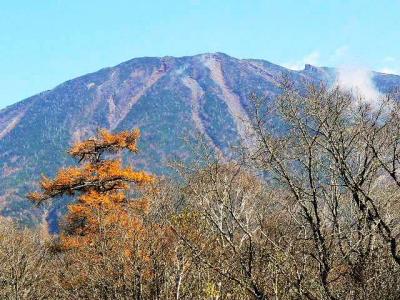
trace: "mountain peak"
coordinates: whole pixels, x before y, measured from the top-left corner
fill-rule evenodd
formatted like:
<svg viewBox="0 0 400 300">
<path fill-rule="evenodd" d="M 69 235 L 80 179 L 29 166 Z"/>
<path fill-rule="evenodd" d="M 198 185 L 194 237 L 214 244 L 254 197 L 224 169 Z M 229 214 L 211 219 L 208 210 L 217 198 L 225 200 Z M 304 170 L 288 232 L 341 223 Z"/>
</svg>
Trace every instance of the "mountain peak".
<svg viewBox="0 0 400 300">
<path fill-rule="evenodd" d="M 71 163 L 65 151 L 73 142 L 92 136 L 99 127 L 117 131 L 139 127 L 143 133 L 139 148 L 144 150 L 137 155 L 137 166 L 157 174 L 168 172 L 165 162 L 174 157 L 188 159 L 192 156 L 191 148 L 180 137 L 187 136 L 194 140 L 198 132 L 202 134 L 214 151 L 227 156 L 232 146 L 240 142 L 245 135 L 242 121 L 249 119 L 249 94 L 253 93 L 273 99 L 280 93 L 279 82 L 283 74 L 289 75 L 292 80 L 300 85 L 305 80 L 328 80 L 334 78 L 334 72 L 307 64 L 302 72 L 293 71 L 260 59 L 238 59 L 219 52 L 180 57 L 167 56 L 137 58 L 68 81 L 48 91 L 29 98 L 0 111 L 0 213 L 30 222 L 41 219 L 41 211 L 33 209 L 22 195 L 35 188 L 31 178 L 38 178 L 42 174 L 52 176 L 58 168 Z M 385 89 L 400 85 L 400 77 L 378 76 L 374 79 Z M 50 214 L 57 214 L 58 208 L 54 207 Z"/>
<path fill-rule="evenodd" d="M 312 64 L 305 64 L 304 70 L 307 71 L 315 71 L 319 70 L 319 67 L 311 65 Z"/>
</svg>

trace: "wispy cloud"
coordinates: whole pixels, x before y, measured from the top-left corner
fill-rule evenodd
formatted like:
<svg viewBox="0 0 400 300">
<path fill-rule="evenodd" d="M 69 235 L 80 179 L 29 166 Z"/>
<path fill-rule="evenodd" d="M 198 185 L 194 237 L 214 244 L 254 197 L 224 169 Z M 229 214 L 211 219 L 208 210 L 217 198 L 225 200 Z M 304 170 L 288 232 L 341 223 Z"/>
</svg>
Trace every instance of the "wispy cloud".
<svg viewBox="0 0 400 300">
<path fill-rule="evenodd" d="M 337 67 L 337 74 L 336 83 L 343 89 L 351 92 L 359 99 L 364 102 L 369 104 L 373 107 L 377 107 L 381 100 L 383 95 L 381 93 L 376 87 L 373 80 L 373 74 L 372 69 L 365 64 L 359 61 L 359 57 L 352 54 L 351 49 L 348 45 L 345 44 L 338 47 L 329 54 L 323 57 L 327 58 L 324 63 Z M 321 55 L 319 51 L 314 50 L 299 60 L 283 64 L 286 68 L 294 70 L 302 70 L 305 64 L 317 65 L 321 65 Z M 400 60 L 390 56 L 386 56 L 381 61 L 382 68 L 378 69 L 378 71 L 389 74 L 400 74 Z"/>
<path fill-rule="evenodd" d="M 289 69 L 296 70 L 300 70 L 304 69 L 305 64 L 318 65 L 319 63 L 320 58 L 320 54 L 319 51 L 315 50 L 305 56 L 301 59 L 295 62 L 284 63 L 283 66 Z"/>
<path fill-rule="evenodd" d="M 373 74 L 371 71 L 361 67 L 342 67 L 338 69 L 337 84 L 343 89 L 352 92 L 355 96 L 359 98 L 364 102 L 368 103 L 376 107 L 381 99 L 382 97 L 381 93 L 377 89 L 373 81 Z"/>
</svg>

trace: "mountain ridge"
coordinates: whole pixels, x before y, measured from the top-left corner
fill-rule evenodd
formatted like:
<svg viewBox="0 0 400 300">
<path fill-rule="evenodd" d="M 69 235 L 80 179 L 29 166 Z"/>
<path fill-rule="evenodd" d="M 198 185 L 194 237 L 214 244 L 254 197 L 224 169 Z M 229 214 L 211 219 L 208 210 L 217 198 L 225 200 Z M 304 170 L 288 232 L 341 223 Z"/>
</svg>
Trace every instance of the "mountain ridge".
<svg viewBox="0 0 400 300">
<path fill-rule="evenodd" d="M 334 67 L 320 66 L 316 66 L 311 64 L 305 63 L 303 69 L 299 70 L 291 69 L 269 61 L 264 59 L 244 58 L 236 58 L 227 54 L 223 52 L 205 52 L 198 54 L 194 55 L 176 56 L 145 56 L 133 58 L 113 66 L 104 67 L 92 72 L 90 72 L 72 79 L 69 79 L 57 85 L 50 89 L 39 92 L 38 93 L 1 108 L 0 107 L 0 112 L 20 103 L 29 100 L 34 97 L 42 95 L 55 89 L 71 81 L 79 79 L 84 78 L 93 74 L 111 69 L 130 62 L 135 60 L 150 59 L 180 59 L 196 57 L 207 55 L 221 55 L 236 59 L 242 61 L 250 61 L 263 62 L 286 70 L 292 72 L 303 72 L 309 70 L 317 69 L 328 70 L 334 72 L 339 69 Z M 387 73 L 371 70 L 372 74 L 394 77 L 400 77 L 400 75 L 396 74 Z"/>
<path fill-rule="evenodd" d="M 41 174 L 53 176 L 58 168 L 75 163 L 65 153 L 70 144 L 94 134 L 97 128 L 102 127 L 117 131 L 139 127 L 143 134 L 139 145 L 142 150 L 135 158 L 126 160 L 157 174 L 166 174 L 165 161 L 172 157 L 190 158 L 191 151 L 179 137 L 186 133 L 195 139 L 195 132 L 200 132 L 218 152 L 227 153 L 231 145 L 246 137 L 242 121 L 249 118 L 249 95 L 254 92 L 272 101 L 280 92 L 279 81 L 282 76 L 287 76 L 300 86 L 303 81 L 322 81 L 333 83 L 337 79 L 336 69 L 306 65 L 303 70 L 291 70 L 265 60 L 253 59 L 239 59 L 220 52 L 178 57 L 169 56 L 135 58 L 111 67 L 107 67 L 64 82 L 51 89 L 25 99 L 0 110 L 0 214 L 12 217 L 27 223 L 36 223 L 42 219 L 43 208 L 33 208 L 23 195 L 36 187 Z M 377 86 L 383 93 L 400 87 L 400 76 L 376 73 L 372 75 Z M 48 208 L 51 215 L 57 215 L 61 210 L 56 203 Z M 61 206 L 68 200 L 63 200 Z"/>
<path fill-rule="evenodd" d="M 8 108 L 24 101 L 28 100 L 33 97 L 38 96 L 51 91 L 68 82 L 82 78 L 99 72 L 108 70 L 130 62 L 135 60 L 150 59 L 166 59 L 170 58 L 175 59 L 180 59 L 189 58 L 207 55 L 222 55 L 239 60 L 258 61 L 266 62 L 272 65 L 286 69 L 291 71 L 295 71 L 299 72 L 305 70 L 292 70 L 283 66 L 273 63 L 267 60 L 262 59 L 244 58 L 236 58 L 227 54 L 223 52 L 205 52 L 198 54 L 194 55 L 174 56 L 167 55 L 158 57 L 159 56 L 145 56 L 133 58 L 115 65 L 106 67 L 103 67 L 99 69 L 71 79 L 69 79 L 57 85 L 52 88 L 38 92 L 38 93 L 5 106 L 5 107 L 0 108 L 0 114 L 4 110 Z M 305 69 L 307 65 L 308 66 L 316 67 L 309 64 L 305 64 Z M 331 68 L 329 67 L 318 67 L 316 68 Z"/>
</svg>

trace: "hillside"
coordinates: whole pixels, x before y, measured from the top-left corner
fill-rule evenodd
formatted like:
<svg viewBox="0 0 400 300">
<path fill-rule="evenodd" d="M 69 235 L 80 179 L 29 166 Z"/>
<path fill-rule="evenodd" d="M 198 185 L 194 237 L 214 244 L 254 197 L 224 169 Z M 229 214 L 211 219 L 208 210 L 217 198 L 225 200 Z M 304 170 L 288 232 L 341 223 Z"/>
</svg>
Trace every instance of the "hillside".
<svg viewBox="0 0 400 300">
<path fill-rule="evenodd" d="M 221 53 L 184 57 L 138 58 L 65 82 L 54 88 L 19 102 L 0 111 L 0 213 L 32 224 L 41 220 L 43 213 L 42 209 L 34 208 L 24 197 L 35 185 L 41 173 L 52 176 L 58 168 L 72 162 L 65 153 L 71 143 L 93 135 L 98 127 L 102 127 L 117 131 L 137 127 L 141 129 L 140 153 L 135 159 L 135 164 L 156 174 L 167 173 L 165 163 L 173 157 L 190 158 L 190 151 L 181 138 L 186 135 L 194 136 L 196 132 L 202 133 L 218 151 L 227 152 L 229 145 L 246 136 L 241 121 L 248 118 L 248 95 L 253 92 L 272 100 L 279 93 L 278 82 L 283 75 L 288 76 L 296 83 L 319 80 L 334 82 L 336 74 L 332 68 L 320 68 L 308 65 L 302 71 L 293 71 L 266 61 L 253 59 L 237 59 Z M 400 76 L 374 73 L 374 81 L 378 89 L 385 93 L 400 86 Z M 49 208 L 49 218 L 53 220 L 59 209 Z"/>
</svg>

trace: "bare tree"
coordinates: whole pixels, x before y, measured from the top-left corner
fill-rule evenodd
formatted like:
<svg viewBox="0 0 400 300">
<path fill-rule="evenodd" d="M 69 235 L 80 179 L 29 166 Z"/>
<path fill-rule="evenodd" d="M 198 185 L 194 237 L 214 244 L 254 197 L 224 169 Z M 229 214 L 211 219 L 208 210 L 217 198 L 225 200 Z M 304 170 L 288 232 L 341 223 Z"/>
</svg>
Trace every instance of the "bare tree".
<svg viewBox="0 0 400 300">
<path fill-rule="evenodd" d="M 3 299 L 46 299 L 50 297 L 55 289 L 51 284 L 50 268 L 50 262 L 45 241 L 37 232 L 25 229 L 19 229 L 11 220 L 2 219 L 0 222 L 0 264 L 1 268 L 0 277 L 0 297 Z"/>
<path fill-rule="evenodd" d="M 286 83 L 283 87 L 283 93 L 274 106 L 269 107 L 267 112 L 262 100 L 253 97 L 254 107 L 254 129 L 257 134 L 259 146 L 252 154 L 251 159 L 272 178 L 277 186 L 285 187 L 297 205 L 307 230 L 305 238 L 313 241 L 313 249 L 309 249 L 309 255 L 318 264 L 319 278 L 323 291 L 319 297 L 330 299 L 342 299 L 346 290 L 338 291 L 336 283 L 349 276 L 365 290 L 368 281 L 365 277 L 366 263 L 382 244 L 388 244 L 393 260 L 398 264 L 398 241 L 395 234 L 398 229 L 393 212 L 389 214 L 388 208 L 397 202 L 386 172 L 396 181 L 392 168 L 387 167 L 389 163 L 393 165 L 397 140 L 395 104 L 389 97 L 381 101 L 378 107 L 372 107 L 350 93 L 336 88 L 330 89 L 322 85 L 310 85 L 306 91 L 299 91 Z M 278 130 L 272 130 L 268 121 L 272 118 L 279 119 L 282 125 Z M 382 145 L 389 142 L 391 147 Z"/>
</svg>

